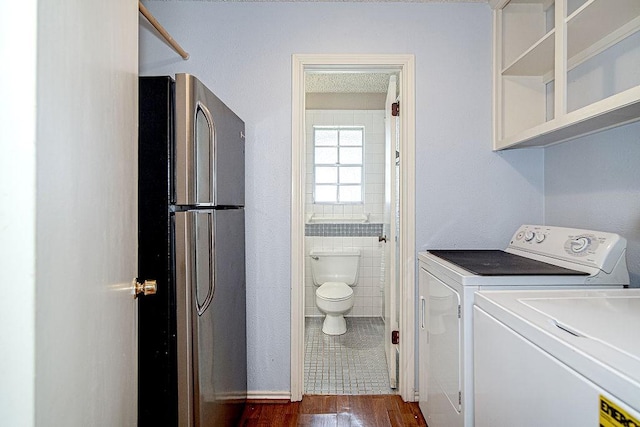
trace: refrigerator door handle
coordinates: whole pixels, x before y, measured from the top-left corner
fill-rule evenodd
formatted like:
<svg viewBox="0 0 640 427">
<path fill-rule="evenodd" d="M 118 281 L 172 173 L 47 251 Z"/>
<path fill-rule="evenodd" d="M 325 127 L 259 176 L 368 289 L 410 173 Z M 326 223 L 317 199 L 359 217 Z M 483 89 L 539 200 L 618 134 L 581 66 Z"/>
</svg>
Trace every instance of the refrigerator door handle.
<svg viewBox="0 0 640 427">
<path fill-rule="evenodd" d="M 176 180 L 176 205 L 212 206 L 216 204 L 215 183 L 216 129 L 211 108 L 215 107 L 210 91 L 201 83 L 191 76 L 176 75 L 176 107 L 177 111 L 176 124 L 176 156 L 175 160 Z"/>
<path fill-rule="evenodd" d="M 193 232 L 189 234 L 191 238 L 189 244 L 192 255 L 193 262 L 191 266 L 194 279 L 195 303 L 198 316 L 202 316 L 212 302 L 215 288 L 214 249 L 214 212 L 208 212 L 204 213 L 197 213 L 192 216 L 194 222 L 193 227 Z M 203 216 L 206 220 L 202 221 Z"/>
</svg>

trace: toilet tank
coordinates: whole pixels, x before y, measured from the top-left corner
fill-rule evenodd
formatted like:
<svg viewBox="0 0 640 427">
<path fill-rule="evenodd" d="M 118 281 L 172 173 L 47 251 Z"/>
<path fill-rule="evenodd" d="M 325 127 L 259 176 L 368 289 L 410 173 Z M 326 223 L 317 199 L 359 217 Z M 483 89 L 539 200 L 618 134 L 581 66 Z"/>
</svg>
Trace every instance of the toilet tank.
<svg viewBox="0 0 640 427">
<path fill-rule="evenodd" d="M 350 286 L 354 286 L 358 278 L 360 255 L 360 251 L 355 249 L 346 249 L 339 251 L 313 250 L 310 253 L 311 270 L 313 279 L 315 285 L 319 286 L 327 282 L 343 282 Z"/>
</svg>

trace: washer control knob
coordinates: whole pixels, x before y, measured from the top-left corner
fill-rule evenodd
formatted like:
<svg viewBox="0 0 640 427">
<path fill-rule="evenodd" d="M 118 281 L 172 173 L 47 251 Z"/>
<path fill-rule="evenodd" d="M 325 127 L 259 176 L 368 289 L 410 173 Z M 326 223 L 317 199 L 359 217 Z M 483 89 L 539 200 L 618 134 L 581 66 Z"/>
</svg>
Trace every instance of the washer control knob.
<svg viewBox="0 0 640 427">
<path fill-rule="evenodd" d="M 536 235 L 535 239 L 537 243 L 541 243 L 545 240 L 546 236 L 545 234 L 540 233 L 536 233 Z"/>
<path fill-rule="evenodd" d="M 571 244 L 571 251 L 574 253 L 580 253 L 586 250 L 589 246 L 590 242 L 588 238 L 586 237 L 579 237 L 571 241 L 570 246 Z"/>
<path fill-rule="evenodd" d="M 525 232 L 524 237 L 525 241 L 527 241 L 528 242 L 533 240 L 535 236 L 535 234 L 533 231 L 529 231 L 529 230 Z"/>
</svg>

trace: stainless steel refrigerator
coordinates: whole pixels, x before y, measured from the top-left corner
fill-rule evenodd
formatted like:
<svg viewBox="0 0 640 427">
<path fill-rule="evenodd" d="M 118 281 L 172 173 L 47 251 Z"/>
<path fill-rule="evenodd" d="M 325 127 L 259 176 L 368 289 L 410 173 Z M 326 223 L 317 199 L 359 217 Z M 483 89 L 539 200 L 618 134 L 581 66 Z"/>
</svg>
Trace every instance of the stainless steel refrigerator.
<svg viewBox="0 0 640 427">
<path fill-rule="evenodd" d="M 140 77 L 139 85 L 139 278 L 157 280 L 157 294 L 140 297 L 139 306 L 139 426 L 234 426 L 241 416 L 246 399 L 247 378 L 246 339 L 246 303 L 244 213 L 244 122 L 199 81 L 189 74 L 178 74 L 173 77 Z"/>
</svg>

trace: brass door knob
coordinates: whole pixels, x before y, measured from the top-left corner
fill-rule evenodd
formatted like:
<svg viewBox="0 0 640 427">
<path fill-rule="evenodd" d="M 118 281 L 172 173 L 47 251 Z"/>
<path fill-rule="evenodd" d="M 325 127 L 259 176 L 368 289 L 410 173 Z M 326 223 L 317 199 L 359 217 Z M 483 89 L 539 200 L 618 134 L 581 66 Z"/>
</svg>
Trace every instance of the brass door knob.
<svg viewBox="0 0 640 427">
<path fill-rule="evenodd" d="M 136 279 L 133 279 L 134 298 L 137 298 L 140 293 L 146 296 L 156 294 L 157 288 L 157 284 L 156 280 L 145 280 L 143 283 Z"/>
</svg>

